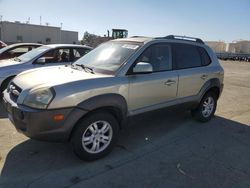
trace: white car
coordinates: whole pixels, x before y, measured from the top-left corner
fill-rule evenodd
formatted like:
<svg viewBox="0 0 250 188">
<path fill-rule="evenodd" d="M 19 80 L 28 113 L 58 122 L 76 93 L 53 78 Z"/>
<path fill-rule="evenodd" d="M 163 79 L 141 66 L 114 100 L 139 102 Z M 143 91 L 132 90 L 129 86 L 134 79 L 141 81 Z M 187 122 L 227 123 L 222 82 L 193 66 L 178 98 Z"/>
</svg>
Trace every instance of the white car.
<svg viewBox="0 0 250 188">
<path fill-rule="evenodd" d="M 35 49 L 20 56 L 9 60 L 1 60 L 0 65 L 0 89 L 1 93 L 6 89 L 9 82 L 18 74 L 26 70 L 42 67 L 69 64 L 75 61 L 93 49 L 90 47 L 81 45 L 65 44 L 54 44 L 52 45 L 45 45 Z"/>
</svg>

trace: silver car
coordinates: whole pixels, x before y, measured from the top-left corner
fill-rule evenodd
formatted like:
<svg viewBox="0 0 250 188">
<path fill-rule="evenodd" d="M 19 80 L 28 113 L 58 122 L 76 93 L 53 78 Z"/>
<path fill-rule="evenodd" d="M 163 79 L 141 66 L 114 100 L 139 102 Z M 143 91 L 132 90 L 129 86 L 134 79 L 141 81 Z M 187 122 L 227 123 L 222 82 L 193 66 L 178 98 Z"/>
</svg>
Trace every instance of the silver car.
<svg viewBox="0 0 250 188">
<path fill-rule="evenodd" d="M 56 44 L 52 45 L 45 45 L 30 51 L 18 57 L 8 60 L 0 60 L 0 88 L 1 94 L 7 86 L 11 79 L 13 79 L 15 76 L 23 71 L 30 69 L 48 66 L 53 66 L 58 65 L 69 64 L 75 61 L 90 51 L 92 48 L 87 46 L 66 44 Z"/>
<path fill-rule="evenodd" d="M 110 41 L 101 45 L 71 65 L 65 66 L 50 67 L 27 71 L 20 74 L 12 81 L 4 92 L 4 105 L 8 112 L 10 121 L 15 125 L 16 129 L 31 138 L 42 140 L 57 141 L 70 141 L 74 151 L 81 159 L 94 160 L 103 157 L 111 151 L 117 141 L 119 130 L 126 126 L 126 121 L 130 116 L 158 109 L 182 104 L 189 108 L 196 119 L 203 122 L 209 121 L 213 117 L 218 99 L 223 89 L 224 72 L 213 51 L 200 39 L 176 36 L 171 36 L 156 38 L 135 37 Z"/>
</svg>

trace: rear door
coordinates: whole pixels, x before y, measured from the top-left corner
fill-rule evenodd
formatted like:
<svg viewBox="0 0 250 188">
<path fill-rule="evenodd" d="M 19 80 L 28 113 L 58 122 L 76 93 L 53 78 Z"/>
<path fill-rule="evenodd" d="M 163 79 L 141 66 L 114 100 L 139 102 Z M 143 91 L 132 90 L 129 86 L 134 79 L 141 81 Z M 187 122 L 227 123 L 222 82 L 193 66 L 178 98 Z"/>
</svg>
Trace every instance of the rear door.
<svg viewBox="0 0 250 188">
<path fill-rule="evenodd" d="M 153 72 L 151 73 L 142 74 L 130 73 L 129 78 L 129 110 L 133 111 L 135 110 L 139 110 L 143 108 L 161 104 L 173 99 L 176 97 L 178 81 L 178 76 L 176 71 L 172 71 L 172 63 L 171 46 L 168 44 L 155 44 L 157 45 L 152 45 L 145 50 L 130 69 L 130 72 L 137 62 L 146 62 L 151 64 L 153 68 Z"/>
<path fill-rule="evenodd" d="M 180 98 L 196 95 L 197 95 L 204 84 L 207 80 L 209 75 L 207 73 L 208 70 L 204 63 L 209 64 L 211 61 L 206 53 L 202 47 L 195 46 L 195 45 L 186 44 L 174 43 L 176 44 L 172 44 L 173 50 L 173 57 L 174 67 L 177 71 L 178 69 L 179 80 L 177 97 Z M 206 55 L 207 59 L 205 61 L 204 56 Z M 203 57 L 201 53 L 205 53 Z"/>
</svg>

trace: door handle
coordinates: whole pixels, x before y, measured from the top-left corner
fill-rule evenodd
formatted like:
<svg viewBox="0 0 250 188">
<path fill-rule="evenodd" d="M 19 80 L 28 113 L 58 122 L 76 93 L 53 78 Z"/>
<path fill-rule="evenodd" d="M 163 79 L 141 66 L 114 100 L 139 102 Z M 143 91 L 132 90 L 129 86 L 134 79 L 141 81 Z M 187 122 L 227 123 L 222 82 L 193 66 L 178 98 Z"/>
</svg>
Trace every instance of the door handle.
<svg viewBox="0 0 250 188">
<path fill-rule="evenodd" d="M 201 76 L 201 79 L 205 80 L 205 79 L 209 76 L 205 74 Z"/>
<path fill-rule="evenodd" d="M 169 80 L 164 83 L 164 84 L 168 86 L 172 86 L 171 85 L 176 83 L 176 81 L 174 80 Z"/>
</svg>

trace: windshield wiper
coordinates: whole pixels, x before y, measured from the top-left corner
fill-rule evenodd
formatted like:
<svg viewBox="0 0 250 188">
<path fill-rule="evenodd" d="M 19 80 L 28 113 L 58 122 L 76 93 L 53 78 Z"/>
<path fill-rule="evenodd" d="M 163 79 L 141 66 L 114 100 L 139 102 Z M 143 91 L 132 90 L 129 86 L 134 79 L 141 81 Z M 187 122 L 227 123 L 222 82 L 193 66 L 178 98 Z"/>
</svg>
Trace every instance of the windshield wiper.
<svg viewBox="0 0 250 188">
<path fill-rule="evenodd" d="M 16 58 L 15 56 L 14 61 L 22 62 L 20 61 L 22 60 L 17 57 Z"/>
<path fill-rule="evenodd" d="M 93 74 L 94 74 L 93 68 L 86 66 L 82 64 L 75 64 L 75 65 L 80 67 L 86 71 L 84 72 L 89 72 Z"/>
</svg>

